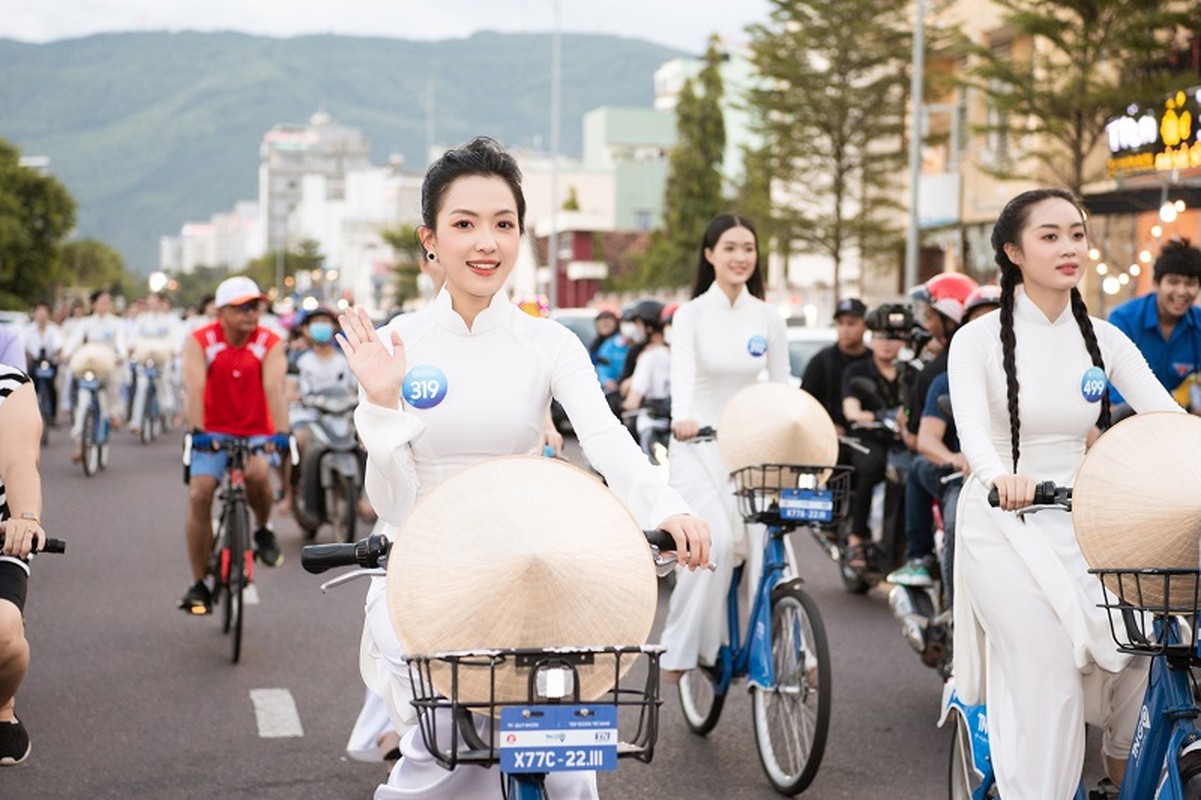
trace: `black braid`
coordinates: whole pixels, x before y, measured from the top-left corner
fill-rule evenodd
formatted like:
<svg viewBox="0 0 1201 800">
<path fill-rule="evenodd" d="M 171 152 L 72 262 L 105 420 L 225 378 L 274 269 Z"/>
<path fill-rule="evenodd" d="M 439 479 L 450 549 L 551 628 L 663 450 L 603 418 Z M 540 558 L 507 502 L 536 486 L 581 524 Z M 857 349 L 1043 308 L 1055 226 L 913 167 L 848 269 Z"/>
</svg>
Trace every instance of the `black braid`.
<svg viewBox="0 0 1201 800">
<path fill-rule="evenodd" d="M 1077 322 L 1093 364 L 1104 372 L 1105 366 L 1092 322 L 1082 296 L 1077 288 L 1072 288 L 1071 293 L 1071 307 L 1073 315 Z M 1111 425 L 1110 410 L 1110 398 L 1108 390 L 1104 390 L 1101 397 L 1101 406 L 1097 426 L 1103 431 L 1107 430 Z"/>
<path fill-rule="evenodd" d="M 1001 263 L 1000 284 L 1002 290 L 1000 301 L 1000 336 L 1002 345 L 1003 365 L 1006 378 L 1008 412 L 1011 431 L 1011 447 L 1014 473 L 1017 473 L 1020 450 L 1020 420 L 1018 400 L 1019 392 L 1019 384 L 1016 372 L 1016 340 L 1013 317 L 1014 313 L 1015 289 L 1019 276 L 1018 268 L 998 250 L 998 262 L 1003 258 L 1006 263 Z"/>
</svg>

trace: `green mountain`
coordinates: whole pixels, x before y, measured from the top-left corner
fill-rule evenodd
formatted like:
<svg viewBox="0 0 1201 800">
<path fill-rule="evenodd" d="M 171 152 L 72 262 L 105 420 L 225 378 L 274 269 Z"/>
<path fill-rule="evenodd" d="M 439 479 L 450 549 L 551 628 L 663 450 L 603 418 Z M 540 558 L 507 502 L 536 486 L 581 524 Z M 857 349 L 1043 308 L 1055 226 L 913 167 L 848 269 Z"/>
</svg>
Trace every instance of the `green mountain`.
<svg viewBox="0 0 1201 800">
<path fill-rule="evenodd" d="M 105 240 L 123 253 L 131 269 L 144 273 L 158 264 L 158 236 L 177 233 L 181 224 L 229 209 L 236 200 L 257 198 L 258 146 L 263 133 L 277 123 L 304 123 L 319 109 L 370 137 L 377 163 L 398 152 L 414 170 L 426 165 L 428 97 L 434 96 L 433 142 L 454 145 L 483 133 L 510 145 L 546 145 L 549 138 L 551 35 L 480 33 L 465 39 L 431 42 L 325 35 L 280 39 L 231 33 L 155 32 L 101 35 L 36 45 L 0 38 L 0 134 L 27 155 L 49 155 L 52 169 L 79 202 L 78 234 Z M 682 53 L 648 42 L 611 36 L 567 34 L 562 37 L 562 153 L 580 154 L 583 114 L 601 105 L 648 106 L 653 102 L 653 72 L 661 63 Z"/>
</svg>

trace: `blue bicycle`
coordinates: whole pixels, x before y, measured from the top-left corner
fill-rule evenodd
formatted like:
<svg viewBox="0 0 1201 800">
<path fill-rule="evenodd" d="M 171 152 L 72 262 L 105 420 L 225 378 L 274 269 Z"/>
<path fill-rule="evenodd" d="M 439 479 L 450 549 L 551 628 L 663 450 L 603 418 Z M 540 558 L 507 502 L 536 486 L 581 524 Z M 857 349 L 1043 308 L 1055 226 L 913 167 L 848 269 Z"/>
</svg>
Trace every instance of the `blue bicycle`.
<svg viewBox="0 0 1201 800">
<path fill-rule="evenodd" d="M 791 567 L 786 535 L 799 527 L 826 524 L 845 518 L 849 504 L 850 468 L 841 467 L 768 464 L 741 469 L 733 474 L 740 514 L 747 523 L 765 524 L 763 568 L 755 591 L 745 642 L 740 629 L 738 593 L 745 565 L 736 566 L 727 598 L 728 643 L 722 646 L 715 665 L 701 665 L 683 674 L 678 687 L 683 716 L 691 731 L 704 736 L 716 726 L 731 685 L 737 679 L 748 677 L 752 699 L 753 724 L 760 761 L 773 787 L 784 795 L 796 795 L 808 787 L 818 772 L 828 734 L 831 708 L 831 666 L 825 629 L 816 605 Z"/>
<path fill-rule="evenodd" d="M 82 462 L 85 475 L 91 477 L 99 471 L 107 468 L 109 457 L 109 428 L 108 413 L 104 405 L 104 383 L 92 370 L 86 370 L 76 377 L 76 385 L 77 393 L 75 402 L 85 409 L 81 432 Z"/>
<path fill-rule="evenodd" d="M 157 391 L 158 381 L 162 368 L 152 357 L 134 362 L 135 386 L 133 404 L 134 413 L 130 423 L 140 431 L 140 439 L 143 444 L 148 444 L 156 440 L 165 428 L 165 421 Z"/>
<path fill-rule="evenodd" d="M 1201 610 L 1201 569 L 1136 569 L 1090 569 L 1110 592 L 1101 607 L 1108 611 L 1111 633 L 1120 652 L 1150 657 L 1149 680 L 1120 791 L 1109 785 L 1087 793 L 1082 782 L 1076 800 L 1152 800 L 1201 800 L 1201 731 L 1196 724 L 1201 711 L 1197 706 L 1191 669 L 1201 666 L 1201 652 L 1198 648 L 1197 624 Z M 950 797 L 954 800 L 982 800 L 999 797 L 989 751 L 986 707 L 965 704 L 955 695 L 950 682 L 944 694 L 943 720 L 953 719 L 954 732 L 950 766 Z M 1071 511 L 1071 489 L 1046 482 L 1037 486 L 1034 504 L 1018 513 L 1054 508 Z M 1182 624 L 1192 628 L 1188 635 L 1182 634 Z"/>
</svg>

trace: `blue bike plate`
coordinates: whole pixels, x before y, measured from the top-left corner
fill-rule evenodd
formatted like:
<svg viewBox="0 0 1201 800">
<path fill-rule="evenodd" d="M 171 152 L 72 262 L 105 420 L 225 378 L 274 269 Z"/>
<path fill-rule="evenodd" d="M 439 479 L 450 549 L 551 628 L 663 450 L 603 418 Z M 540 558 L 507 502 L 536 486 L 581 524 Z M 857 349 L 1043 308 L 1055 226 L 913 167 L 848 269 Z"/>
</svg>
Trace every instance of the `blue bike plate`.
<svg viewBox="0 0 1201 800">
<path fill-rule="evenodd" d="M 533 705 L 501 708 L 499 742 L 501 771 L 508 773 L 541 773 L 586 770 L 600 771 L 617 769 L 617 707 L 609 705 Z"/>
<path fill-rule="evenodd" d="M 833 518 L 833 497 L 831 491 L 818 489 L 785 489 L 780 490 L 779 506 L 780 516 L 782 520 L 803 521 L 831 522 Z"/>
</svg>

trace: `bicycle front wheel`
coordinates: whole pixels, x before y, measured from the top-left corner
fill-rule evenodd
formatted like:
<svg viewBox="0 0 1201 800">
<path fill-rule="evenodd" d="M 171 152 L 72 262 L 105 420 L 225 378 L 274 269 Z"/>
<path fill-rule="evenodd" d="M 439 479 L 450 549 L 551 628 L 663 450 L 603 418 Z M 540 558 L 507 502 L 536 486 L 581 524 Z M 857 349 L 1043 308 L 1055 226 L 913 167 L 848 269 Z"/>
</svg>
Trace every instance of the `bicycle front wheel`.
<svg viewBox="0 0 1201 800">
<path fill-rule="evenodd" d="M 776 790 L 784 795 L 796 795 L 809 786 L 818 771 L 827 739 L 831 707 L 831 668 L 825 629 L 815 603 L 802 589 L 794 585 L 778 587 L 771 600 L 771 648 L 776 683 L 771 689 L 752 685 L 752 709 L 756 742 L 762 766 Z"/>
<path fill-rule="evenodd" d="M 84 416 L 81 434 L 82 460 L 84 473 L 90 477 L 96 474 L 100 468 L 100 447 L 97 441 L 97 415 L 94 409 L 89 409 Z"/>
<path fill-rule="evenodd" d="M 720 667 L 710 667 L 699 665 L 681 675 L 678 686 L 678 691 L 684 719 L 690 730 L 697 735 L 705 735 L 715 728 L 724 706 L 725 692 L 719 692 Z"/>
<path fill-rule="evenodd" d="M 246 571 L 249 531 L 248 509 L 243 501 L 233 501 L 230 518 L 230 555 L 227 617 L 229 621 L 228 629 L 231 635 L 232 662 L 237 664 L 240 659 L 243 625 L 243 591 L 248 579 Z"/>
<path fill-rule="evenodd" d="M 971 734 L 967 727 L 967 723 L 962 714 L 953 712 L 953 732 L 949 768 L 949 800 L 973 800 L 982 783 L 982 779 L 975 769 L 971 741 Z M 986 796 L 992 798 L 997 797 L 995 786 Z"/>
</svg>

